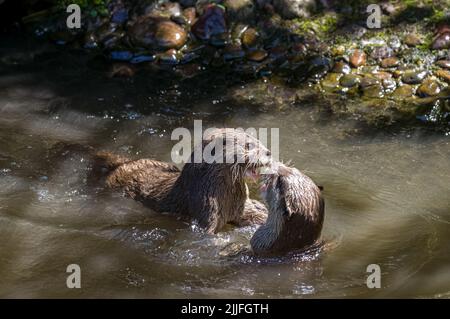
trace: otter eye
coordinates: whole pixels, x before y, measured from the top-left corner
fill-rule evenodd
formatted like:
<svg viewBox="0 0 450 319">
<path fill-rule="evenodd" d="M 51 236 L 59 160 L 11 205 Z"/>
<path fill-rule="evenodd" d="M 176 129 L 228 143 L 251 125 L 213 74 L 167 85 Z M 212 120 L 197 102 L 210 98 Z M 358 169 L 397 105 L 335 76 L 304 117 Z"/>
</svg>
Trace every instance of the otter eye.
<svg viewBox="0 0 450 319">
<path fill-rule="evenodd" d="M 246 143 L 245 146 L 246 150 L 249 150 L 253 148 L 254 146 L 254 144 L 252 143 Z"/>
</svg>

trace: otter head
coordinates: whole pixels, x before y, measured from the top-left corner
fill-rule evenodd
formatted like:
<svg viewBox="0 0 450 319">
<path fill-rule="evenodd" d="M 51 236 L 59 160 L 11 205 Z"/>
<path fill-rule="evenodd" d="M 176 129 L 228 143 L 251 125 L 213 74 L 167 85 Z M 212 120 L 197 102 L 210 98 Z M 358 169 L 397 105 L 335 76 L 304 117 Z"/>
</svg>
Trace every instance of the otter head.
<svg viewBox="0 0 450 319">
<path fill-rule="evenodd" d="M 269 212 L 267 222 L 257 230 L 251 240 L 252 249 L 257 254 L 278 254 L 292 250 L 301 249 L 313 244 L 319 237 L 321 232 L 324 215 L 324 205 L 320 190 L 311 179 L 294 168 L 286 166 L 280 163 L 274 163 L 272 170 L 272 174 L 265 174 L 262 178 L 261 195 L 268 206 Z"/>
<path fill-rule="evenodd" d="M 202 162 L 208 164 L 215 164 L 216 168 L 221 169 L 226 169 L 232 172 L 234 180 L 244 177 L 246 175 L 256 179 L 259 177 L 259 170 L 264 167 L 268 167 L 272 160 L 270 151 L 255 137 L 240 129 L 223 128 L 221 129 L 212 129 L 205 132 L 202 147 L 203 158 Z"/>
</svg>

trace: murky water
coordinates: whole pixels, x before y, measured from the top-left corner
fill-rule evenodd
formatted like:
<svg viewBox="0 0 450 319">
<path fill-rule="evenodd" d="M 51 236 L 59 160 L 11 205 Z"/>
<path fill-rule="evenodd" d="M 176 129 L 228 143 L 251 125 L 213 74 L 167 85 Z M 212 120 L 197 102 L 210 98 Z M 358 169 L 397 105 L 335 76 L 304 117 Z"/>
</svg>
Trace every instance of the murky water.
<svg viewBox="0 0 450 319">
<path fill-rule="evenodd" d="M 208 79 L 166 84 L 157 77 L 138 75 L 134 80 L 108 79 L 101 68 L 86 67 L 86 62 L 79 53 L 45 52 L 33 43 L 22 40 L 15 44 L 8 38 L 1 44 L 0 84 L 0 297 L 7 297 L 387 297 L 450 297 L 450 156 L 449 137 L 418 128 L 385 131 L 361 129 L 358 123 L 318 112 L 316 101 L 278 111 L 248 106 L 229 97 L 229 86 L 221 80 L 221 73 L 208 87 Z M 192 127 L 194 119 L 203 119 L 204 126 L 280 128 L 281 159 L 290 161 L 325 188 L 326 216 L 323 237 L 328 244 L 326 250 L 276 259 L 257 259 L 246 253 L 235 257 L 220 257 L 219 251 L 230 242 L 247 243 L 255 228 L 230 228 L 216 236 L 205 235 L 194 226 L 165 215 L 156 214 L 134 201 L 87 184 L 89 158 L 82 145 L 137 157 L 148 157 L 168 161 L 173 143 L 170 139 L 172 129 L 179 126 Z M 75 263 L 82 268 L 82 289 L 66 289 L 66 266 Z M 382 289 L 368 289 L 366 267 L 370 264 L 380 264 Z"/>
</svg>

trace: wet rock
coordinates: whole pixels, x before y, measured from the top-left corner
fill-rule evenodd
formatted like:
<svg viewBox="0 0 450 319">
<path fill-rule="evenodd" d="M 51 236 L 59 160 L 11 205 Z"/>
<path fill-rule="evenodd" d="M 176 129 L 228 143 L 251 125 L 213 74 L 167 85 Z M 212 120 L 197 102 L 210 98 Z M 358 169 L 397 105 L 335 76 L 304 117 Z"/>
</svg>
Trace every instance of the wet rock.
<svg viewBox="0 0 450 319">
<path fill-rule="evenodd" d="M 184 45 L 187 39 L 187 34 L 185 30 L 181 27 L 173 22 L 169 21 L 163 21 L 157 25 L 155 37 L 156 43 L 159 47 L 164 48 L 179 48 Z"/>
<path fill-rule="evenodd" d="M 163 64 L 167 64 L 171 65 L 179 63 L 179 60 L 177 55 L 177 51 L 174 49 L 170 49 L 163 53 L 158 56 L 159 62 L 159 63 Z"/>
<path fill-rule="evenodd" d="M 366 98 L 382 98 L 384 95 L 384 91 L 382 86 L 380 85 L 371 85 L 373 86 L 369 86 L 362 89 L 363 93 L 363 96 Z"/>
<path fill-rule="evenodd" d="M 344 87 L 350 88 L 355 86 L 359 84 L 361 79 L 361 77 L 357 75 L 353 74 L 347 74 L 343 76 L 342 77 L 340 80 L 340 85 Z"/>
<path fill-rule="evenodd" d="M 437 72 L 436 70 L 436 75 L 440 78 L 446 82 L 450 84 L 450 71 L 446 70 L 438 70 Z"/>
<path fill-rule="evenodd" d="M 417 90 L 417 94 L 422 97 L 435 96 L 439 94 L 440 92 L 440 88 L 439 84 L 435 81 L 431 79 L 427 79 L 421 84 Z"/>
<path fill-rule="evenodd" d="M 308 67 L 307 72 L 309 77 L 316 78 L 320 78 L 324 76 L 330 69 L 331 67 L 331 62 L 329 58 L 319 56 L 311 59 L 308 63 Z"/>
<path fill-rule="evenodd" d="M 132 40 L 135 45 L 156 49 L 163 49 L 179 48 L 184 45 L 187 39 L 187 32 L 179 25 L 169 20 L 163 20 L 151 18 L 146 18 L 137 21 L 131 28 L 129 33 Z"/>
<path fill-rule="evenodd" d="M 224 0 L 223 4 L 227 9 L 227 15 L 231 20 L 236 21 L 240 21 L 244 22 L 249 23 L 254 19 L 256 11 L 256 7 L 253 0 Z"/>
<path fill-rule="evenodd" d="M 185 17 L 187 24 L 191 25 L 195 23 L 196 19 L 196 10 L 194 7 L 190 7 L 183 10 L 183 16 Z"/>
<path fill-rule="evenodd" d="M 339 81 L 342 76 L 342 74 L 336 73 L 328 73 L 323 79 L 321 82 L 322 88 L 327 91 L 330 92 L 334 91 L 339 87 L 340 81 Z"/>
<path fill-rule="evenodd" d="M 250 51 L 246 54 L 246 58 L 251 61 L 257 62 L 261 62 L 262 61 L 267 57 L 268 53 L 264 50 L 260 49 L 262 50 L 254 50 Z"/>
<path fill-rule="evenodd" d="M 273 0 L 272 2 L 276 12 L 280 14 L 283 18 L 287 19 L 300 18 L 306 18 L 310 16 L 312 12 L 316 10 L 316 0 Z"/>
<path fill-rule="evenodd" d="M 142 55 L 137 55 L 133 57 L 130 61 L 130 63 L 137 64 L 145 62 L 152 62 L 156 59 L 155 55 L 151 55 L 141 54 Z"/>
<path fill-rule="evenodd" d="M 163 1 L 165 2 L 153 2 L 155 3 L 149 5 L 144 11 L 144 15 L 147 17 L 160 18 L 164 18 L 169 19 L 173 17 L 178 17 L 182 15 L 182 10 L 180 4 L 177 2 Z"/>
<path fill-rule="evenodd" d="M 362 78 L 360 82 L 360 87 L 364 89 L 370 86 L 380 86 L 380 81 L 374 77 L 370 76 L 371 75 L 367 75 L 363 77 Z"/>
<path fill-rule="evenodd" d="M 397 84 L 395 80 L 391 78 L 386 78 L 388 79 L 383 79 L 382 82 L 383 87 L 387 90 L 392 90 L 396 88 Z"/>
<path fill-rule="evenodd" d="M 414 92 L 413 87 L 407 84 L 404 84 L 396 89 L 392 94 L 392 97 L 395 99 L 402 99 L 413 96 Z"/>
<path fill-rule="evenodd" d="M 215 44 L 219 43 L 226 37 L 227 29 L 227 25 L 225 15 L 225 10 L 221 7 L 217 5 L 207 5 L 203 13 L 197 20 L 192 27 L 191 30 L 196 37 L 201 40 Z"/>
<path fill-rule="evenodd" d="M 225 61 L 229 61 L 243 58 L 245 55 L 245 51 L 243 50 L 242 49 L 240 45 L 229 45 L 225 47 L 223 51 L 223 56 L 225 60 Z"/>
<path fill-rule="evenodd" d="M 440 60 L 436 62 L 436 65 L 442 68 L 449 69 L 450 69 L 450 60 Z"/>
<path fill-rule="evenodd" d="M 366 63 L 366 59 L 367 57 L 364 51 L 357 49 L 352 53 L 352 54 L 350 57 L 350 62 L 351 66 L 356 68 L 365 64 Z"/>
<path fill-rule="evenodd" d="M 390 57 L 393 55 L 393 49 L 387 46 L 382 46 L 380 47 L 375 47 L 372 51 L 370 55 L 373 59 L 382 59 Z"/>
<path fill-rule="evenodd" d="M 409 34 L 405 36 L 404 41 L 405 44 L 411 47 L 414 47 L 418 45 L 422 44 L 422 41 L 417 35 L 413 34 Z"/>
<path fill-rule="evenodd" d="M 423 80 L 427 74 L 427 71 L 406 71 L 402 76 L 402 80 L 404 83 L 411 84 L 420 84 Z"/>
<path fill-rule="evenodd" d="M 128 61 L 132 59 L 133 55 L 130 51 L 112 51 L 110 54 L 111 59 L 121 61 Z"/>
<path fill-rule="evenodd" d="M 346 63 L 342 61 L 339 61 L 335 63 L 333 67 L 332 72 L 337 73 L 348 74 L 352 71 L 351 70 L 350 66 Z"/>
<path fill-rule="evenodd" d="M 444 32 L 446 33 L 439 34 L 434 40 L 431 47 L 433 50 L 448 49 L 450 48 L 450 32 Z"/>
<path fill-rule="evenodd" d="M 399 60 L 395 57 L 389 57 L 381 60 L 380 65 L 381 67 L 386 68 L 390 68 L 395 67 L 399 65 Z"/>
<path fill-rule="evenodd" d="M 258 42 L 259 35 L 255 28 L 247 28 L 242 34 L 241 41 L 243 45 L 247 48 L 251 48 L 256 46 Z"/>
<path fill-rule="evenodd" d="M 378 72 L 373 73 L 373 76 L 381 81 L 383 80 L 390 79 L 392 78 L 392 74 L 388 72 L 380 71 L 376 71 Z"/>
</svg>

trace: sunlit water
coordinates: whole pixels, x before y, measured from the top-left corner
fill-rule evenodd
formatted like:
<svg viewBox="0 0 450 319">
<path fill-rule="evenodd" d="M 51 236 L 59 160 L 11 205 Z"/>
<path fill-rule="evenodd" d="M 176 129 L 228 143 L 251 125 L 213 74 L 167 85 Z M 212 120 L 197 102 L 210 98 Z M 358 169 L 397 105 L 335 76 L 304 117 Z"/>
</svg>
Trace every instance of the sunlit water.
<svg viewBox="0 0 450 319">
<path fill-rule="evenodd" d="M 360 129 L 357 123 L 319 113 L 315 101 L 278 111 L 250 107 L 229 97 L 227 85 L 220 85 L 220 75 L 207 91 L 207 79 L 197 86 L 180 83 L 161 84 L 158 78 L 139 75 L 133 80 L 109 79 L 102 70 L 92 70 L 77 54 L 57 53 L 44 54 L 25 42 L 20 42 L 20 49 L 13 50 L 3 43 L 0 79 L 0 297 L 234 297 L 450 297 L 450 149 L 448 136 L 419 129 L 384 131 Z M 99 150 L 108 150 L 135 158 L 148 157 L 170 162 L 171 130 L 180 126 L 192 128 L 194 119 L 203 119 L 205 127 L 280 127 L 280 157 L 303 171 L 324 187 L 326 214 L 323 236 L 327 248 L 281 258 L 259 259 L 246 252 L 232 257 L 222 257 L 219 252 L 231 242 L 247 244 L 256 228 L 229 228 L 216 235 L 206 235 L 195 226 L 166 215 L 156 214 L 138 203 L 88 184 L 89 154 L 81 147 L 67 145 L 91 146 Z M 82 289 L 66 288 L 66 266 L 77 263 L 82 269 Z M 366 266 L 378 263 L 382 272 L 382 289 L 368 289 Z"/>
</svg>

